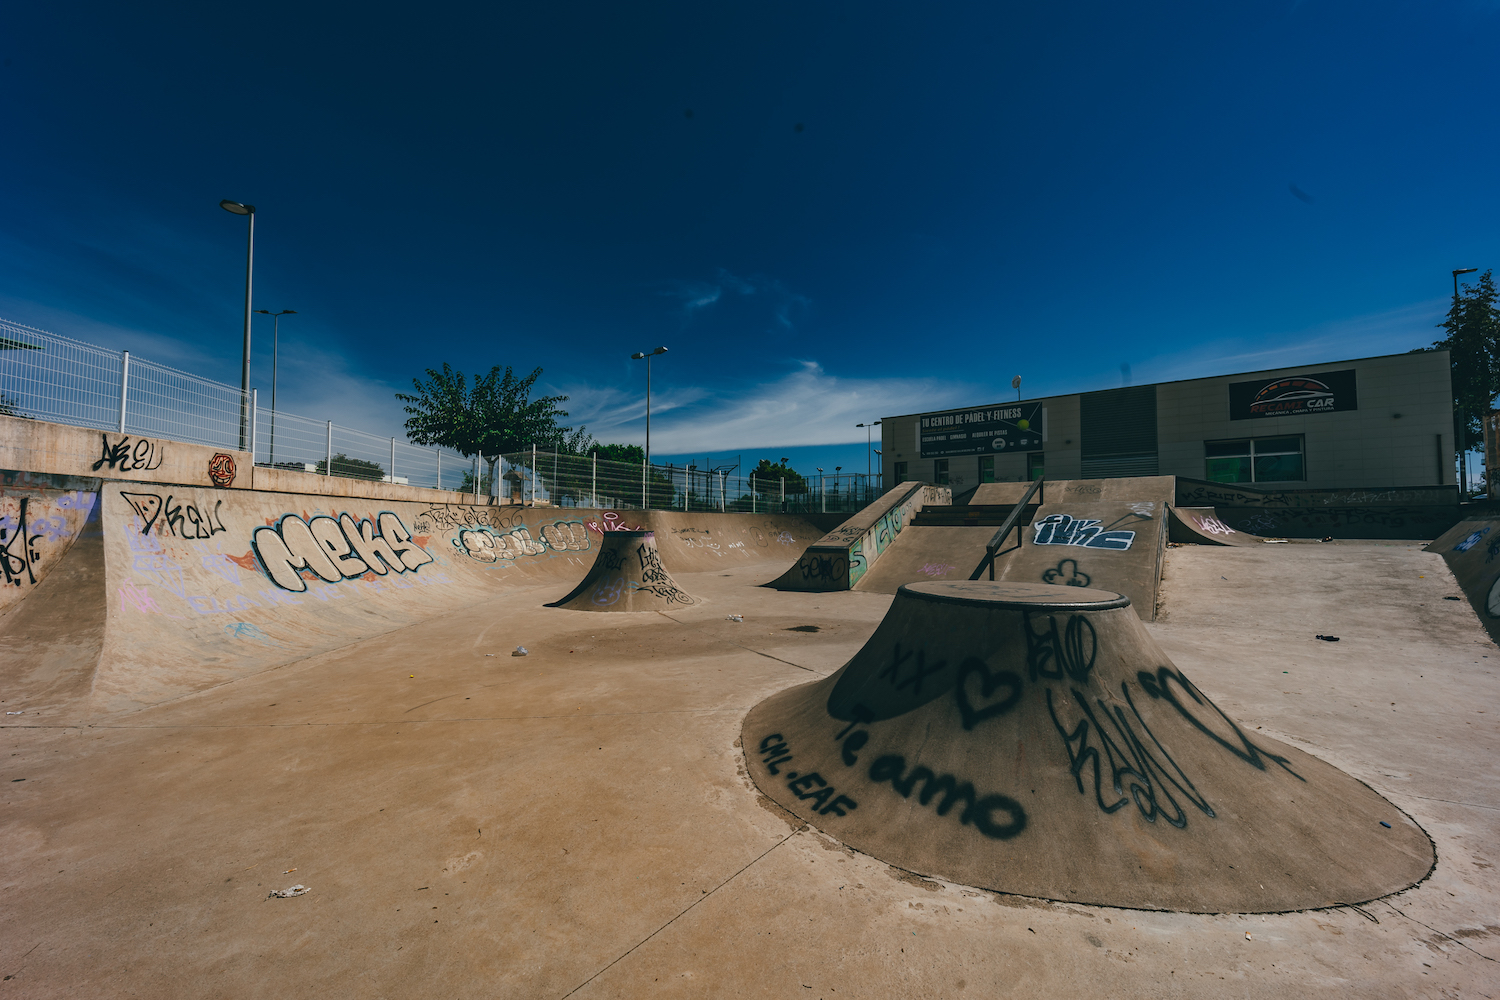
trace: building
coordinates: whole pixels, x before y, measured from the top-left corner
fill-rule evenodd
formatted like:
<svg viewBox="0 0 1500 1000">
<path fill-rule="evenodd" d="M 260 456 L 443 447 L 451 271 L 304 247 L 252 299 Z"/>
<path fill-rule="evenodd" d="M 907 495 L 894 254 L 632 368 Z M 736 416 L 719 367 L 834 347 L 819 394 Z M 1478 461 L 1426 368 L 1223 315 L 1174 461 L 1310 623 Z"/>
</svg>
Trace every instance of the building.
<svg viewBox="0 0 1500 1000">
<path fill-rule="evenodd" d="M 983 482 L 1026 481 L 1045 474 L 1050 480 L 1164 475 L 1277 489 L 1328 489 L 1456 485 L 1453 402 L 1449 353 L 1430 351 L 1242 373 L 882 418 L 885 487 L 910 479 L 950 485 L 956 498 Z"/>
</svg>

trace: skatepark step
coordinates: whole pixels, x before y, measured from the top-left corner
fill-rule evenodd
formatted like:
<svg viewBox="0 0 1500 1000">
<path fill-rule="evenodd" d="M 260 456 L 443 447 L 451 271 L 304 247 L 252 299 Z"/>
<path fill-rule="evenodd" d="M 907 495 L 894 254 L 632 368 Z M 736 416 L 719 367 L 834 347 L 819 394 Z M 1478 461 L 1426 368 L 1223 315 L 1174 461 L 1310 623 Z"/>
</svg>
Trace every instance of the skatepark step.
<svg viewBox="0 0 1500 1000">
<path fill-rule="evenodd" d="M 1015 508 L 1015 504 L 997 504 L 993 505 L 981 505 L 925 508 L 917 513 L 911 522 L 912 526 L 1000 526 Z M 1028 504 L 1019 523 L 1029 525 L 1040 504 Z"/>
</svg>

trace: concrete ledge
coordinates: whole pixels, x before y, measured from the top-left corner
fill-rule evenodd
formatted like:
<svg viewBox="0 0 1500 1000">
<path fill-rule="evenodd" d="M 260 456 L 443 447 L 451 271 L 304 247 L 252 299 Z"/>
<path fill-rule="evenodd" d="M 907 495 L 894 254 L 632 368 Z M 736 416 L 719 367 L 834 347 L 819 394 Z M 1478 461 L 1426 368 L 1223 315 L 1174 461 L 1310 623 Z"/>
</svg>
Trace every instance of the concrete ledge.
<svg viewBox="0 0 1500 1000">
<path fill-rule="evenodd" d="M 217 488 L 250 488 L 252 459 L 248 452 L 190 444 L 10 416 L 0 415 L 0 468 L 58 475 Z"/>
<path fill-rule="evenodd" d="M 915 514 L 925 506 L 949 506 L 952 502 L 951 488 L 905 481 L 808 547 L 796 564 L 769 586 L 782 590 L 807 591 L 850 590 Z"/>
</svg>

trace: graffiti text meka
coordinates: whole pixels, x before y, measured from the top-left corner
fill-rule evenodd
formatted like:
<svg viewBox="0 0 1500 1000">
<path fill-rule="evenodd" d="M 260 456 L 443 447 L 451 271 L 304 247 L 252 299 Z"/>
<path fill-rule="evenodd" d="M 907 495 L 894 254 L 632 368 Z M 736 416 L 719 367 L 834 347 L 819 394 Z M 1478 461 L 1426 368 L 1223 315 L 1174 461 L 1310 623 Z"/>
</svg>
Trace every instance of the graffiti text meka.
<svg viewBox="0 0 1500 1000">
<path fill-rule="evenodd" d="M 1040 545 L 1068 545 L 1106 549 L 1125 550 L 1130 548 L 1137 532 L 1121 530 L 1107 531 L 1100 528 L 1101 521 L 1096 519 L 1075 519 L 1065 514 L 1052 514 L 1033 524 L 1035 531 L 1034 543 Z"/>
<path fill-rule="evenodd" d="M 390 572 L 405 573 L 433 561 L 432 557 L 412 540 L 410 534 L 395 513 L 382 512 L 374 525 L 368 518 L 358 521 L 345 512 L 337 520 L 325 515 L 306 520 L 288 513 L 276 526 L 257 527 L 252 536 L 252 547 L 269 577 L 284 590 L 302 592 L 307 590 L 307 581 L 298 570 L 307 569 L 329 583 L 359 577 L 368 572 L 383 576 Z"/>
</svg>

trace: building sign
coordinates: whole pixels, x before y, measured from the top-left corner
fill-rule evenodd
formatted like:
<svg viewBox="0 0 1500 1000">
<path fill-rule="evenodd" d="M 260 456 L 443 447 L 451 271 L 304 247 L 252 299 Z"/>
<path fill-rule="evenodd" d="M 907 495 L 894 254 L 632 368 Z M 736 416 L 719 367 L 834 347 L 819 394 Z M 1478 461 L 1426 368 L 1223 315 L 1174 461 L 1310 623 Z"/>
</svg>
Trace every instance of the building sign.
<svg viewBox="0 0 1500 1000">
<path fill-rule="evenodd" d="M 921 417 L 918 430 L 921 457 L 925 458 L 963 455 L 980 455 L 1042 448 L 1042 402 L 1036 401 L 1010 405 L 949 411 Z"/>
<path fill-rule="evenodd" d="M 1355 371 L 1351 369 L 1229 384 L 1230 416 L 1232 420 L 1326 413 L 1357 409 L 1357 401 Z"/>
</svg>

